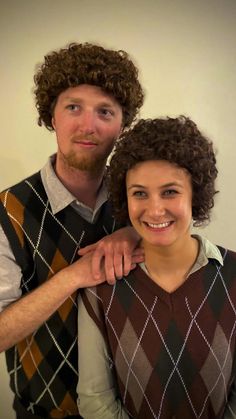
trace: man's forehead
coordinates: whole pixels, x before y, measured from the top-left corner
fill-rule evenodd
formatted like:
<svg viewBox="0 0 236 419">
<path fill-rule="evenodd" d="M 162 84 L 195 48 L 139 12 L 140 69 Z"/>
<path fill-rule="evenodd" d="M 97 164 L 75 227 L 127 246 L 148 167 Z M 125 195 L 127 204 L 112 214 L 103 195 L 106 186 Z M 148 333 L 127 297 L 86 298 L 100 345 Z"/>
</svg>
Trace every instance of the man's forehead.
<svg viewBox="0 0 236 419">
<path fill-rule="evenodd" d="M 96 100 L 107 105 L 112 105 L 119 104 L 115 97 L 112 94 L 105 91 L 100 87 L 95 85 L 83 84 L 80 85 L 71 87 L 70 87 L 62 92 L 59 96 L 60 96 L 61 100 L 70 101 L 72 100 L 77 102 L 80 103 L 88 99 L 89 98 Z"/>
</svg>

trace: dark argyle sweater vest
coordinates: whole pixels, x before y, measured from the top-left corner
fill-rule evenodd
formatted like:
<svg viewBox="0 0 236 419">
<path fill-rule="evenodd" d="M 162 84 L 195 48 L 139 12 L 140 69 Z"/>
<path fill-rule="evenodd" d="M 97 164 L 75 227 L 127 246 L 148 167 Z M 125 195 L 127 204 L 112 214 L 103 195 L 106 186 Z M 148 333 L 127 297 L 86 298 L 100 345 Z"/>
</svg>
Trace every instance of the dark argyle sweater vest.
<svg viewBox="0 0 236 419">
<path fill-rule="evenodd" d="M 186 419 L 191 418 L 222 418 L 232 382 L 235 377 L 235 367 L 236 347 L 235 338 L 236 316 L 236 253 L 220 248 L 224 259 L 223 268 L 215 259 L 210 259 L 207 265 L 191 275 L 181 287 L 171 294 L 167 293 L 149 278 L 140 267 L 121 281 L 117 281 L 113 287 L 104 284 L 93 289 L 88 289 L 83 292 L 83 300 L 88 312 L 100 329 L 109 348 L 113 365 L 113 370 L 117 378 L 121 401 L 132 418 Z"/>
<path fill-rule="evenodd" d="M 111 216 L 108 204 L 104 204 L 98 221 L 93 225 L 87 222 L 70 206 L 53 216 L 47 196 L 42 183 L 40 173 L 37 173 L 0 194 L 1 201 L 0 221 L 8 238 L 17 262 L 21 266 L 22 274 L 21 287 L 23 295 L 28 293 L 48 279 L 55 273 L 73 262 L 77 257 L 78 248 L 95 242 L 115 229 L 114 220 Z M 50 417 L 60 418 L 78 414 L 76 389 L 78 378 L 77 319 L 77 294 L 71 296 L 37 331 L 15 346 L 6 351 L 7 366 L 10 376 L 11 387 L 17 399 L 28 411 L 43 418 Z"/>
</svg>

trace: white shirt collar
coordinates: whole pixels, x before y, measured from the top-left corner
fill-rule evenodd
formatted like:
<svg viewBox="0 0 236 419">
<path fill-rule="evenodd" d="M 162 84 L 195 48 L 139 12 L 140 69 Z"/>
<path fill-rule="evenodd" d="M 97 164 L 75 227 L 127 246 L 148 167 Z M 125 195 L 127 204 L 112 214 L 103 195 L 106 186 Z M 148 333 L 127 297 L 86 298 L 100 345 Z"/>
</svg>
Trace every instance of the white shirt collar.
<svg viewBox="0 0 236 419">
<path fill-rule="evenodd" d="M 78 200 L 76 198 L 71 192 L 69 192 L 57 176 L 54 170 L 53 166 L 55 161 L 56 155 L 52 155 L 48 160 L 44 167 L 41 170 L 41 176 L 44 188 L 45 188 L 53 213 L 54 214 L 62 210 L 69 205 L 76 204 L 81 207 L 83 211 L 91 212 L 91 218 L 94 218 L 96 214 L 99 210 L 103 204 L 103 203 L 107 201 L 107 189 L 104 181 L 99 191 L 98 196 L 94 210 L 93 210 Z"/>
</svg>

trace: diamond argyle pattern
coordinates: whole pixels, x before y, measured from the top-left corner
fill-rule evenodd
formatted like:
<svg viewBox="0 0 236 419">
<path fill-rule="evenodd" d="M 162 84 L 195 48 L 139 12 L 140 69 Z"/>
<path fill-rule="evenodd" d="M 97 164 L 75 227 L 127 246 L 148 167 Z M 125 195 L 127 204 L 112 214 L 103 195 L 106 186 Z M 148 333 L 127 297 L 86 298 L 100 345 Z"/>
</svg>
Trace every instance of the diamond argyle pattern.
<svg viewBox="0 0 236 419">
<path fill-rule="evenodd" d="M 8 190 L 3 192 L 0 196 L 8 217 L 9 227 L 5 221 L 3 226 L 17 260 L 22 268 L 22 281 L 21 286 L 23 295 L 32 290 L 48 279 L 59 270 L 76 260 L 79 247 L 93 243 L 101 238 L 107 233 L 111 233 L 115 227 L 109 208 L 105 205 L 96 224 L 92 225 L 84 220 L 70 205 L 55 215 L 52 213 L 39 172 Z M 76 387 L 78 379 L 77 316 L 77 297 L 76 292 L 36 331 L 14 347 L 7 351 L 6 358 L 11 380 L 11 387 L 16 396 L 25 409 L 32 413 L 43 417 L 62 418 L 71 415 L 78 415 Z M 13 226 L 15 236 L 8 233 Z"/>
<path fill-rule="evenodd" d="M 236 290 L 236 253 L 220 248 L 224 259 L 223 268 L 216 260 L 210 259 L 207 265 L 191 275 L 183 285 L 170 295 L 149 279 L 140 267 L 112 287 L 105 284 L 84 291 L 83 299 L 88 312 L 100 329 L 109 345 L 118 379 L 121 400 L 132 417 L 139 418 L 181 419 L 186 418 L 221 418 L 225 407 L 230 386 L 235 375 L 235 364 Z"/>
</svg>

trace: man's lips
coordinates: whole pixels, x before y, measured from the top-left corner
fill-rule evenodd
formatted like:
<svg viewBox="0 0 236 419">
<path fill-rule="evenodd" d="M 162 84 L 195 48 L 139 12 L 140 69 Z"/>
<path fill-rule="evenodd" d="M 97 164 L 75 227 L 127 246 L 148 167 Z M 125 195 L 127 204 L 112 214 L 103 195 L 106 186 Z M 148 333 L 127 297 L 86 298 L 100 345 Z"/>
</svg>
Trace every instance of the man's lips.
<svg viewBox="0 0 236 419">
<path fill-rule="evenodd" d="M 85 148 L 92 148 L 97 146 L 98 145 L 97 142 L 84 140 L 74 140 L 73 143 Z"/>
<path fill-rule="evenodd" d="M 84 146 L 94 146 L 98 145 L 99 142 L 95 135 L 91 134 L 86 134 L 83 133 L 72 136 L 71 140 L 73 143 L 80 144 Z"/>
</svg>

